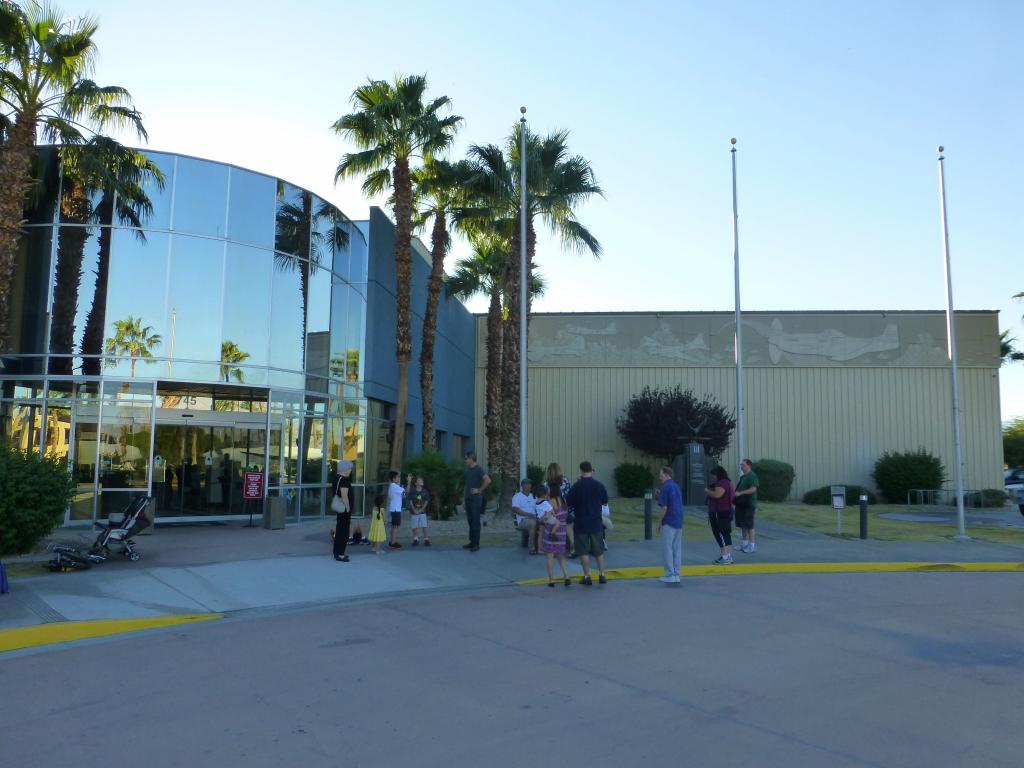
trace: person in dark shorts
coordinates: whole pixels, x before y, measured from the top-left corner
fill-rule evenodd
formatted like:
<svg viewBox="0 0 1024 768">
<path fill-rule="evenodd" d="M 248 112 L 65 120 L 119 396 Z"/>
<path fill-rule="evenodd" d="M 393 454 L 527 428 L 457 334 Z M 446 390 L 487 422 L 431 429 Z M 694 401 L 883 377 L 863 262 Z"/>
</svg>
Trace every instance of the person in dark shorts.
<svg viewBox="0 0 1024 768">
<path fill-rule="evenodd" d="M 592 585 L 589 562 L 591 556 L 596 558 L 599 571 L 599 584 L 607 584 L 603 546 L 603 524 L 601 508 L 608 503 L 608 496 L 605 486 L 593 477 L 594 471 L 590 461 L 583 461 L 580 465 L 581 477 L 569 490 L 566 500 L 574 515 L 574 528 L 575 548 L 584 572 L 581 583 L 586 586 Z"/>
<path fill-rule="evenodd" d="M 403 548 L 398 541 L 398 534 L 401 524 L 405 489 L 399 484 L 400 472 L 392 470 L 389 474 L 388 503 L 389 520 L 391 527 L 388 548 L 393 550 Z"/>
<path fill-rule="evenodd" d="M 752 461 L 748 458 L 744 458 L 741 463 L 741 475 L 735 487 L 735 494 L 734 503 L 736 515 L 736 524 L 741 530 L 742 540 L 737 549 L 744 553 L 756 553 L 755 530 L 754 520 L 757 509 L 757 494 L 759 483 L 758 477 L 752 468 Z"/>
<path fill-rule="evenodd" d="M 708 498 L 708 510 L 709 522 L 716 541 L 720 548 L 720 557 L 713 562 L 718 565 L 730 565 L 734 562 L 731 553 L 732 545 L 731 532 L 732 509 L 734 494 L 734 489 L 726 471 L 722 466 L 716 466 L 711 472 L 712 483 L 704 489 Z"/>
<path fill-rule="evenodd" d="M 476 454 L 472 452 L 466 452 L 464 460 L 466 466 L 465 479 L 465 504 L 469 533 L 469 542 L 462 547 L 472 552 L 479 550 L 480 546 L 480 539 L 481 517 L 485 498 L 484 494 L 491 481 L 485 469 L 477 463 Z"/>
<path fill-rule="evenodd" d="M 349 558 L 346 553 L 351 519 L 351 503 L 352 497 L 351 484 L 351 475 L 354 466 L 352 462 L 343 460 L 338 463 L 338 478 L 334 488 L 334 493 L 344 504 L 344 512 L 337 513 L 333 549 L 334 560 L 341 562 L 349 562 Z"/>
</svg>

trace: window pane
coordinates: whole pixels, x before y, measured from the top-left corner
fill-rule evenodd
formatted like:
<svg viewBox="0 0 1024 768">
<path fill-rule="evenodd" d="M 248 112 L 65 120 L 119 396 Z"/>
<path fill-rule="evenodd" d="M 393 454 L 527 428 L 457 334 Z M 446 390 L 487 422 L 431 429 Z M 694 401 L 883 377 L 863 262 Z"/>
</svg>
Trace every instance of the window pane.
<svg viewBox="0 0 1024 768">
<path fill-rule="evenodd" d="M 277 195 L 275 249 L 287 254 L 308 257 L 310 250 L 310 235 L 313 213 L 313 199 L 311 193 L 289 184 L 278 181 L 277 186 Z"/>
<path fill-rule="evenodd" d="M 318 519 L 323 517 L 323 488 L 313 488 L 303 487 L 301 497 L 301 517 L 307 519 Z"/>
<path fill-rule="evenodd" d="M 138 239 L 139 230 L 114 229 L 108 280 L 105 285 L 99 281 L 94 303 L 98 313 L 104 299 L 106 306 L 102 350 L 105 355 L 104 373 L 120 376 L 153 376 L 166 374 L 166 365 L 155 366 L 149 358 L 169 356 L 170 338 L 166 324 L 167 256 L 170 237 L 163 233 L 147 232 L 145 242 Z M 84 350 L 89 354 L 96 354 L 97 345 L 87 328 Z M 92 363 L 85 361 L 84 370 L 89 374 Z"/>
<path fill-rule="evenodd" d="M 176 235 L 172 238 L 170 263 L 167 320 L 168 336 L 165 355 L 173 358 L 167 365 L 167 375 L 176 379 L 207 380 L 218 378 L 221 355 L 220 330 L 220 309 L 223 295 L 224 241 Z M 218 365 L 196 365 L 185 360 L 216 362 Z"/>
<path fill-rule="evenodd" d="M 50 354 L 70 355 L 82 349 L 86 321 L 89 313 L 94 311 L 95 290 L 99 256 L 98 228 L 64 226 L 58 230 L 57 256 L 53 284 L 53 302 L 51 307 Z M 50 360 L 50 374 L 69 375 L 73 374 L 71 357 L 58 357 Z"/>
<path fill-rule="evenodd" d="M 153 209 L 150 215 L 141 219 L 143 227 L 158 229 L 169 229 L 171 220 L 172 192 L 174 184 L 175 157 L 164 153 L 146 152 L 147 157 L 157 166 L 164 176 L 164 181 L 162 189 L 152 177 L 147 175 L 143 188 L 151 203 Z"/>
<path fill-rule="evenodd" d="M 368 254 L 366 241 L 362 233 L 355 225 L 351 225 L 349 282 L 356 284 L 361 283 L 366 283 L 367 279 L 367 268 Z"/>
<path fill-rule="evenodd" d="M 60 184 L 60 167 L 58 155 L 54 148 L 37 148 L 38 167 L 34 175 L 39 180 L 38 194 L 29 196 L 25 208 L 24 216 L 29 224 L 53 224 L 57 211 L 57 197 Z"/>
<path fill-rule="evenodd" d="M 100 484 L 102 488 L 143 488 L 148 487 L 153 399 L 150 385 L 134 385 L 128 382 L 108 381 L 104 381 L 99 444 L 100 454 Z"/>
<path fill-rule="evenodd" d="M 303 461 L 301 483 L 306 484 L 321 483 L 326 481 L 324 473 L 324 461 L 325 419 L 321 417 L 304 418 L 302 441 L 302 451 Z"/>
<path fill-rule="evenodd" d="M 174 198 L 173 229 L 177 231 L 225 237 L 228 167 L 190 158 L 178 157 L 177 163 Z"/>
<path fill-rule="evenodd" d="M 38 453 L 40 447 L 42 408 L 42 404 L 35 404 L 13 403 L 9 401 L 1 401 L 0 406 L 0 434 L 8 439 L 9 443 L 22 451 Z"/>
<path fill-rule="evenodd" d="M 307 373 L 324 377 L 329 376 L 330 340 L 330 332 L 332 280 L 329 270 L 310 264 L 308 307 L 306 322 L 307 331 L 306 362 Z"/>
<path fill-rule="evenodd" d="M 274 266 L 274 254 L 270 251 L 228 243 L 224 298 L 223 343 L 228 354 L 232 350 L 226 346 L 232 343 L 245 366 L 265 366 L 269 364 L 269 345 L 271 314 L 271 290 Z M 229 381 L 257 384 L 266 384 L 266 372 L 257 368 L 242 367 L 238 371 L 241 377 L 227 370 Z"/>
<path fill-rule="evenodd" d="M 363 381 L 363 367 L 364 332 L 366 304 L 365 299 L 354 289 L 351 294 L 348 309 L 348 318 L 346 326 L 347 348 L 346 381 Z"/>
<path fill-rule="evenodd" d="M 8 331 L 11 346 L 6 351 L 27 354 L 44 354 L 46 345 L 45 330 L 53 227 L 34 227 L 29 229 L 21 239 L 14 260 L 13 280 L 10 286 L 5 286 L 9 291 L 9 320 Z M 43 373 L 33 365 L 33 372 Z"/>
<path fill-rule="evenodd" d="M 229 239 L 270 249 L 274 247 L 275 227 L 275 202 L 276 180 L 270 177 L 235 168 L 230 170 L 230 188 L 228 226 L 228 235 Z"/>
<path fill-rule="evenodd" d="M 272 282 L 271 322 L 270 331 L 270 358 L 272 366 L 290 371 L 303 372 L 304 323 L 303 300 L 303 270 L 307 267 L 302 260 L 278 253 L 275 258 Z M 300 377 L 297 387 L 301 388 L 303 384 Z"/>
</svg>

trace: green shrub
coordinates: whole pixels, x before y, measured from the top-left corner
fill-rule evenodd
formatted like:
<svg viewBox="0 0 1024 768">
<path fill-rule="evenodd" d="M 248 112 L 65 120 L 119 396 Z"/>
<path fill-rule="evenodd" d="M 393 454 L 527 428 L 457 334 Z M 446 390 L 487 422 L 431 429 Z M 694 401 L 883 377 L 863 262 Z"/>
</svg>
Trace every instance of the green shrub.
<svg viewBox="0 0 1024 768">
<path fill-rule="evenodd" d="M 983 489 L 980 493 L 979 505 L 983 508 L 1000 508 L 1006 505 L 1008 494 L 1002 489 L 988 488 L 990 489 Z"/>
<path fill-rule="evenodd" d="M 645 490 L 653 488 L 654 476 L 651 470 L 645 465 L 626 462 L 618 465 L 613 472 L 619 496 L 630 498 L 642 497 Z"/>
<path fill-rule="evenodd" d="M 402 473 L 402 481 L 403 485 L 408 474 L 423 476 L 425 486 L 431 498 L 430 510 L 435 518 L 446 519 L 455 513 L 456 505 L 461 502 L 465 469 L 464 463 L 460 460 L 450 459 L 438 451 L 423 451 L 407 458 L 404 463 Z"/>
<path fill-rule="evenodd" d="M 905 503 L 909 489 L 941 489 L 945 479 L 945 469 L 941 461 L 923 448 L 916 451 L 903 453 L 897 452 L 886 452 L 876 461 L 872 477 L 883 499 L 890 503 Z"/>
<path fill-rule="evenodd" d="M 867 494 L 868 504 L 877 504 L 877 497 L 871 490 L 854 484 L 845 484 L 847 506 L 855 506 L 859 504 L 859 498 L 862 493 Z M 807 492 L 803 497 L 803 503 L 810 505 L 832 505 L 831 486 L 824 486 Z"/>
<path fill-rule="evenodd" d="M 532 485 L 534 494 L 545 481 L 545 469 L 537 465 L 528 462 L 527 469 L 527 477 L 530 481 Z"/>
<path fill-rule="evenodd" d="M 789 495 L 795 475 L 794 467 L 787 462 L 771 459 L 761 459 L 754 462 L 753 469 L 758 478 L 758 499 L 762 501 L 777 502 L 785 501 Z"/>
<path fill-rule="evenodd" d="M 43 458 L 34 453 L 25 453 L 0 440 L 0 556 L 26 553 L 63 521 L 65 512 L 70 501 L 73 487 L 65 462 Z"/>
</svg>

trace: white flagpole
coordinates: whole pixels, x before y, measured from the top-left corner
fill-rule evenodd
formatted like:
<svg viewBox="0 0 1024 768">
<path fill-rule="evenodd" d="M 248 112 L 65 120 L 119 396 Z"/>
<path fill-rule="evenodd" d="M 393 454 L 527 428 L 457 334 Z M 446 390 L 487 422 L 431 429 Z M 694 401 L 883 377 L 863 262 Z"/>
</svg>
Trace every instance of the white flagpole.
<svg viewBox="0 0 1024 768">
<path fill-rule="evenodd" d="M 946 319 L 948 355 L 950 362 L 952 385 L 952 409 L 955 459 L 954 464 L 954 485 L 957 503 L 958 540 L 969 540 L 965 530 L 964 490 L 963 485 L 963 466 L 961 444 L 961 425 L 959 398 L 956 335 L 950 259 L 944 174 L 944 146 L 938 146 L 938 161 L 940 204 L 942 223 L 942 235 L 947 301 Z"/>
<path fill-rule="evenodd" d="M 526 106 L 519 108 L 522 115 L 520 120 L 521 136 L 520 149 L 521 197 L 520 246 L 520 402 L 520 445 L 519 458 L 520 478 L 527 478 L 527 406 L 528 298 L 530 287 L 527 283 L 528 278 L 527 261 L 527 175 L 526 144 L 527 122 L 525 116 Z"/>
<path fill-rule="evenodd" d="M 738 236 L 738 214 L 737 191 L 736 162 L 736 138 L 731 138 L 732 172 L 733 230 L 734 253 L 735 325 L 735 336 L 734 340 L 736 375 L 737 417 L 737 443 L 740 461 L 747 457 L 745 441 L 745 416 L 743 378 L 742 336 L 739 251 Z"/>
</svg>

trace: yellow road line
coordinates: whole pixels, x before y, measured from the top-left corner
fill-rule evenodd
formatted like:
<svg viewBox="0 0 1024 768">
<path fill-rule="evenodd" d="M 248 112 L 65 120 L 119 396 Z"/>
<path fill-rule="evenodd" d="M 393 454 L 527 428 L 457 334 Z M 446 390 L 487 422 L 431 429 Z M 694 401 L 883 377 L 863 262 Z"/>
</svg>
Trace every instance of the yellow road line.
<svg viewBox="0 0 1024 768">
<path fill-rule="evenodd" d="M 222 614 L 193 614 L 140 618 L 59 622 L 0 630 L 0 652 L 131 632 L 221 618 Z"/>
<path fill-rule="evenodd" d="M 925 562 L 846 562 L 842 563 L 787 563 L 739 564 L 728 566 L 709 565 L 701 566 L 683 566 L 682 576 L 718 576 L 793 573 L 882 573 L 905 572 L 1024 572 L 1024 563 L 947 563 Z M 639 579 L 652 579 L 663 575 L 664 570 L 659 566 L 607 569 L 606 574 L 610 580 Z M 516 581 L 521 586 L 543 585 L 547 583 L 546 577 Z"/>
</svg>

